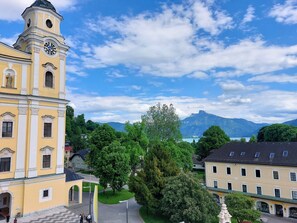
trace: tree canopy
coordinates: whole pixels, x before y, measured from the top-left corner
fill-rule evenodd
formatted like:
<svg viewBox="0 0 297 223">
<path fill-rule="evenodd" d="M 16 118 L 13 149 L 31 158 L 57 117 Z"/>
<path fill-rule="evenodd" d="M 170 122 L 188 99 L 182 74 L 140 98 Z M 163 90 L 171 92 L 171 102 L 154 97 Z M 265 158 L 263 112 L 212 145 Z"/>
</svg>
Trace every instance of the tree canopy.
<svg viewBox="0 0 297 223">
<path fill-rule="evenodd" d="M 273 124 L 273 125 L 262 127 L 259 131 L 257 137 L 257 141 L 260 142 L 290 142 L 297 141 L 297 127 L 292 126 L 283 124 Z"/>
<path fill-rule="evenodd" d="M 119 142 L 115 141 L 109 145 L 104 147 L 100 152 L 97 157 L 96 161 L 93 166 L 95 175 L 100 178 L 100 185 L 106 188 L 108 184 L 109 184 L 113 191 L 121 190 L 123 186 L 127 183 L 128 179 L 128 175 L 130 170 L 129 161 L 129 156 L 125 152 L 125 147 L 121 146 Z"/>
<path fill-rule="evenodd" d="M 203 159 L 209 155 L 211 150 L 216 149 L 218 149 L 227 143 L 230 142 L 230 139 L 225 133 L 219 126 L 212 126 L 204 132 L 202 137 L 199 140 L 196 146 L 197 150 L 197 154 L 199 155 L 201 159 Z"/>
<path fill-rule="evenodd" d="M 166 147 L 165 147 L 160 143 L 154 145 L 149 151 L 145 158 L 144 162 L 144 166 L 142 170 L 138 172 L 136 176 L 131 175 L 129 183 L 129 187 L 130 191 L 135 193 L 136 201 L 140 204 L 142 204 L 154 212 L 159 212 L 160 202 L 162 198 L 162 190 L 165 186 L 165 181 L 166 177 L 175 176 L 180 172 L 175 162 L 172 158 L 170 153 Z"/>
<path fill-rule="evenodd" d="M 219 207 L 215 202 L 212 196 L 204 189 L 202 187 L 196 179 L 190 174 L 181 173 L 180 175 L 173 177 L 168 179 L 164 188 L 162 191 L 163 197 L 161 203 L 161 209 L 165 215 L 169 217 L 171 222 L 177 222 L 198 223 L 208 223 L 217 222 L 217 216 L 219 213 Z"/>
<path fill-rule="evenodd" d="M 231 214 L 233 218 L 237 220 L 238 223 L 242 223 L 245 219 L 246 220 L 254 222 L 258 219 L 260 218 L 260 212 L 254 209 L 255 203 L 253 199 L 245 195 L 238 193 L 232 193 L 225 196 L 225 204 L 227 205 L 229 213 Z"/>
<path fill-rule="evenodd" d="M 180 120 L 178 116 L 175 111 L 175 109 L 171 103 L 168 107 L 168 105 L 164 104 L 161 106 L 160 102 L 157 105 L 150 107 L 146 114 L 141 117 L 143 122 L 145 126 L 145 130 L 149 140 L 152 142 L 159 141 L 175 140 L 176 141 L 181 140 L 182 136 L 180 130 Z"/>
</svg>

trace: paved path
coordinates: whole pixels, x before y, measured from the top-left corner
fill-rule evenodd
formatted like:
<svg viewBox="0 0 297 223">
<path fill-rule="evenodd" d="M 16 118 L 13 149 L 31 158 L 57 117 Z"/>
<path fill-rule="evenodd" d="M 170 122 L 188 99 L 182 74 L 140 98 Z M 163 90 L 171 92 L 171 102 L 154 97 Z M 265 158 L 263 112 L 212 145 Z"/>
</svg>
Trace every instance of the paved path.
<svg viewBox="0 0 297 223">
<path fill-rule="evenodd" d="M 274 215 L 262 213 L 261 218 L 263 218 L 263 220 L 267 220 L 262 222 L 273 223 L 297 223 L 297 219 L 287 218 L 279 217 Z"/>
</svg>

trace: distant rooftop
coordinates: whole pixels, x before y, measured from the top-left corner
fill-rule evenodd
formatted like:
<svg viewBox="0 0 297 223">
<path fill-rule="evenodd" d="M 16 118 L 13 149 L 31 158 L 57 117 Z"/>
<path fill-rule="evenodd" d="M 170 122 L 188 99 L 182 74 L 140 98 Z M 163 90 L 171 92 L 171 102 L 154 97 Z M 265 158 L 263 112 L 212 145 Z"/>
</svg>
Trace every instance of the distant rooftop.
<svg viewBox="0 0 297 223">
<path fill-rule="evenodd" d="M 212 152 L 208 157 L 203 160 L 206 162 L 212 162 L 233 163 L 256 164 L 261 165 L 284 166 L 292 166 L 297 167 L 297 142 L 270 142 L 252 143 L 232 142 L 225 145 L 219 149 Z"/>
</svg>

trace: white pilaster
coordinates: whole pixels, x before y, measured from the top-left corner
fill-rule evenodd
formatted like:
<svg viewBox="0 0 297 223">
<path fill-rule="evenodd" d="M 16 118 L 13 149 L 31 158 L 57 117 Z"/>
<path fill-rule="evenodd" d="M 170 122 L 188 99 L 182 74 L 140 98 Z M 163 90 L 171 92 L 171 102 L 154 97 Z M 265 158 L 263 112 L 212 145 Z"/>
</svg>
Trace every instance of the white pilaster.
<svg viewBox="0 0 297 223">
<path fill-rule="evenodd" d="M 16 178 L 24 178 L 25 176 L 25 165 L 26 149 L 26 145 L 27 131 L 26 133 L 27 127 L 27 106 L 21 105 L 19 106 L 18 121 L 18 127 L 17 144 L 16 163 L 15 179 Z"/>
<path fill-rule="evenodd" d="M 58 136 L 57 155 L 57 160 L 56 173 L 59 174 L 64 172 L 64 157 L 65 133 L 65 111 L 63 110 L 58 110 Z"/>
<path fill-rule="evenodd" d="M 60 63 L 60 80 L 59 84 L 60 84 L 59 94 L 59 98 L 61 99 L 65 99 L 65 71 L 66 73 L 65 68 L 65 56 L 61 56 Z"/>
<path fill-rule="evenodd" d="M 30 133 L 30 144 L 29 163 L 29 167 L 28 176 L 29 178 L 36 177 L 37 175 L 37 152 L 38 134 L 38 113 L 39 109 L 32 107 L 31 110 L 31 114 Z"/>
<path fill-rule="evenodd" d="M 33 60 L 34 67 L 34 71 L 33 69 L 34 74 L 33 81 L 33 95 L 39 95 L 39 74 L 40 76 L 39 72 L 40 54 L 40 49 L 36 47 L 34 49 L 34 62 Z"/>
<path fill-rule="evenodd" d="M 22 65 L 22 75 L 21 80 L 22 78 L 21 94 L 27 94 L 27 67 L 29 66 L 25 65 Z"/>
</svg>

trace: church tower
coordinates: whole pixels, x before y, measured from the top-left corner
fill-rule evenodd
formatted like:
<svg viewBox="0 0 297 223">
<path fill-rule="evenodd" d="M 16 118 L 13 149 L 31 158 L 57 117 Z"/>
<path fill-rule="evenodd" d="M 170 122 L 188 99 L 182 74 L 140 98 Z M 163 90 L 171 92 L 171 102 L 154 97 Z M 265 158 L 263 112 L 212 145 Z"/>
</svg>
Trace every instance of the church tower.
<svg viewBox="0 0 297 223">
<path fill-rule="evenodd" d="M 59 206 L 67 206 L 69 202 L 69 192 L 73 193 L 73 186 L 82 187 L 82 180 L 64 168 L 65 120 L 67 100 L 65 100 L 66 56 L 68 49 L 60 30 L 60 26 L 63 18 L 48 0 L 37 0 L 22 13 L 24 21 L 24 30 L 12 47 L 0 42 L 0 200 L 5 201 L 0 207 L 2 211 L 13 216 L 17 213 L 25 215 L 38 211 Z M 78 201 L 81 202 L 81 195 Z"/>
</svg>

